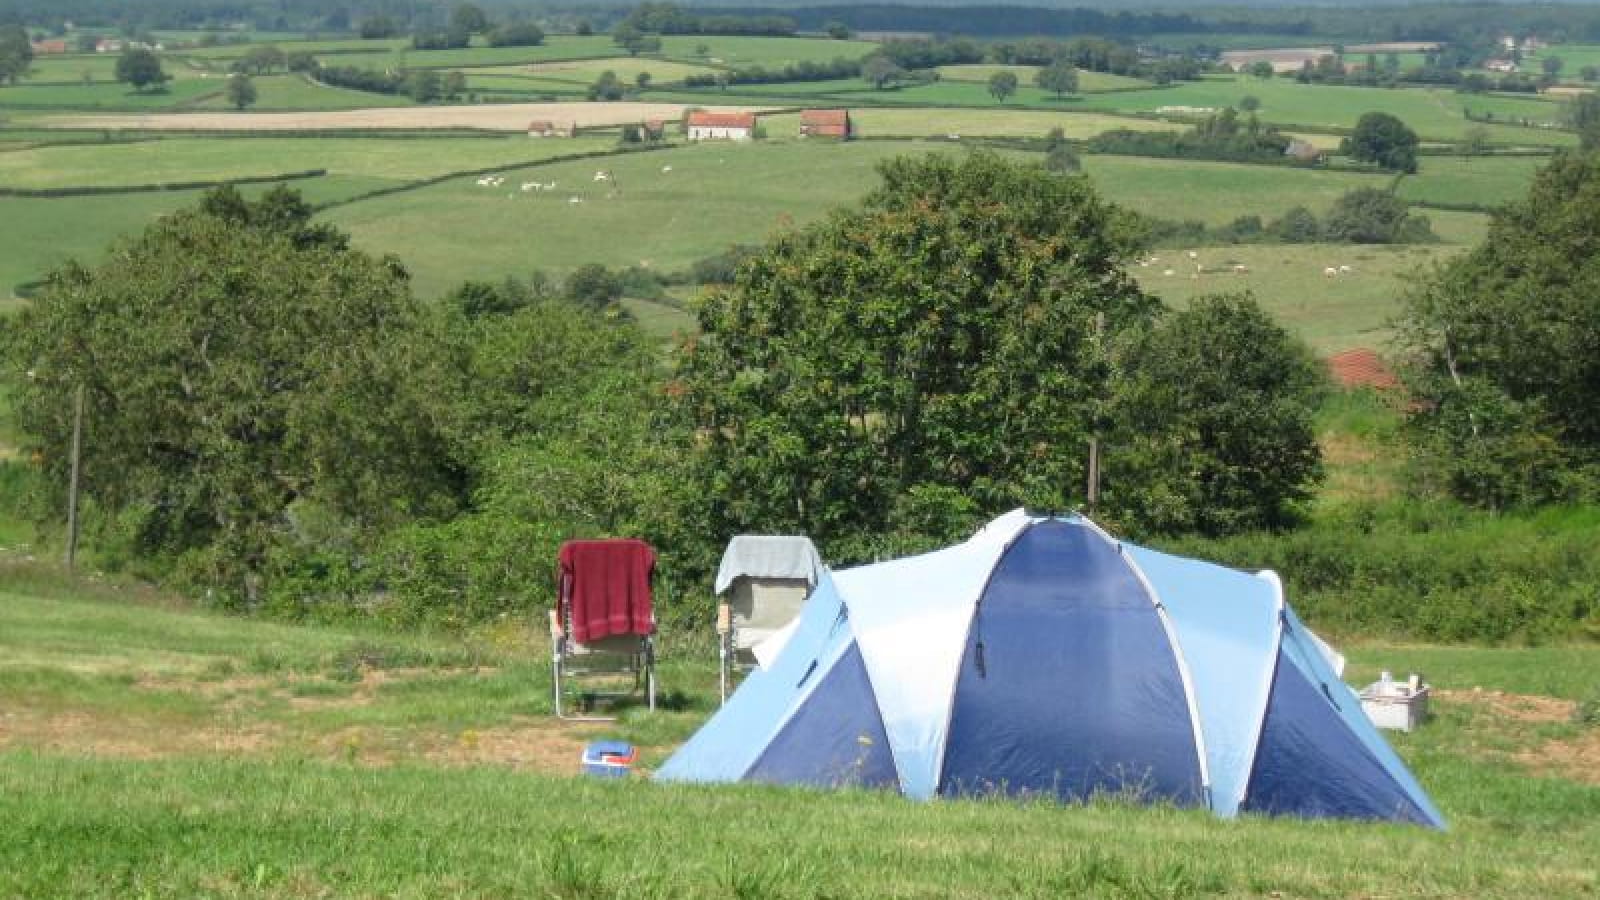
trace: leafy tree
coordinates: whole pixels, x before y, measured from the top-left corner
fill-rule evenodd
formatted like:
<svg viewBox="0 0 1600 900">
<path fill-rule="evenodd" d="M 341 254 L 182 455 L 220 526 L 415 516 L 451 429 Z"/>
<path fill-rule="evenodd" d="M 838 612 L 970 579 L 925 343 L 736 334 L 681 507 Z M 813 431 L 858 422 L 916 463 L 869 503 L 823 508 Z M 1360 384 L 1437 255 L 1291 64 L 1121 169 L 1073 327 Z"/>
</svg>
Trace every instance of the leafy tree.
<svg viewBox="0 0 1600 900">
<path fill-rule="evenodd" d="M 1253 113 L 1257 111 L 1261 108 L 1261 102 L 1259 98 L 1253 95 L 1246 95 L 1240 98 L 1238 108 L 1243 111 L 1249 113 Z"/>
<path fill-rule="evenodd" d="M 315 72 L 319 67 L 319 63 L 315 55 L 307 51 L 292 51 L 285 56 L 285 65 L 288 71 L 297 73 L 306 72 Z"/>
<path fill-rule="evenodd" d="M 697 437 L 691 493 L 707 504 L 703 519 L 712 534 L 797 530 L 819 538 L 834 559 L 865 559 L 883 548 L 878 535 L 898 529 L 914 543 L 948 540 L 991 511 L 1025 503 L 1051 509 L 1067 509 L 1082 496 L 1085 447 L 1104 372 L 1095 355 L 1096 315 L 1104 314 L 1107 340 L 1148 323 L 1155 306 L 1124 270 L 1137 245 L 1125 215 L 1100 200 L 1085 180 L 1048 177 L 1042 170 L 982 152 L 959 158 L 938 155 L 890 160 L 879 167 L 884 182 L 859 205 L 808 228 L 780 235 L 739 268 L 733 287 L 709 291 L 698 311 L 700 333 L 686 343 L 672 392 Z"/>
<path fill-rule="evenodd" d="M 1564 119 L 1571 128 L 1578 133 L 1582 149 L 1587 150 L 1600 149 L 1600 94 L 1584 93 L 1573 98 L 1565 107 Z"/>
<path fill-rule="evenodd" d="M 146 87 L 154 86 L 158 88 L 172 77 L 163 70 L 161 60 L 153 51 L 140 47 L 126 49 L 118 59 L 115 69 L 115 76 L 118 81 L 132 85 L 136 91 L 142 92 Z"/>
<path fill-rule="evenodd" d="M 472 34 L 487 32 L 490 26 L 487 17 L 481 8 L 470 3 L 461 3 L 453 9 L 450 20 L 452 29 Z"/>
<path fill-rule="evenodd" d="M 1255 77 L 1264 80 L 1269 80 L 1276 74 L 1273 65 L 1267 61 L 1259 61 L 1250 66 L 1250 73 Z"/>
<path fill-rule="evenodd" d="M 441 89 L 447 100 L 457 100 L 467 89 L 467 80 L 465 74 L 458 70 L 452 70 L 444 76 Z"/>
<path fill-rule="evenodd" d="M 534 46 L 542 44 L 545 39 L 545 32 L 534 23 L 516 23 L 503 25 L 494 29 L 488 33 L 487 40 L 490 46 L 500 47 L 505 46 Z"/>
<path fill-rule="evenodd" d="M 403 90 L 414 102 L 425 103 L 439 99 L 442 95 L 442 79 L 436 71 L 429 69 L 416 69 L 406 73 L 403 83 Z"/>
<path fill-rule="evenodd" d="M 1391 170 L 1413 173 L 1417 170 L 1416 150 L 1418 143 L 1417 135 L 1398 118 L 1387 113 L 1369 112 L 1361 116 L 1352 134 L 1341 142 L 1341 153 L 1359 161 L 1370 162 Z"/>
<path fill-rule="evenodd" d="M 235 72 L 254 75 L 262 75 L 269 74 L 281 67 L 285 67 L 287 62 L 285 55 L 279 48 L 271 45 L 254 46 L 234 63 L 232 68 Z"/>
<path fill-rule="evenodd" d="M 622 280 L 600 263 L 588 263 L 578 267 L 568 276 L 564 289 L 565 297 L 590 310 L 604 309 L 619 300 L 623 293 Z"/>
<path fill-rule="evenodd" d="M 1077 153 L 1066 142 L 1047 149 L 1044 165 L 1047 171 L 1058 174 L 1072 174 L 1081 171 L 1081 161 Z"/>
<path fill-rule="evenodd" d="M 1288 334 L 1248 295 L 1197 297 L 1183 311 L 1165 314 L 1154 328 L 1130 333 L 1116 354 L 1115 423 L 1104 465 L 1106 507 L 1127 526 L 1149 531 L 1219 534 L 1284 525 L 1321 477 L 1321 459 L 1313 423 L 1323 384 L 1320 366 L 1307 345 Z"/>
<path fill-rule="evenodd" d="M 988 84 L 989 93 L 997 99 L 1000 103 L 1004 104 L 1006 100 L 1016 92 L 1018 85 L 1018 79 L 1014 72 L 1005 70 L 994 73 L 990 78 Z"/>
<path fill-rule="evenodd" d="M 650 72 L 646 71 L 640 71 L 635 78 L 635 84 L 639 91 L 644 91 L 648 88 L 652 80 L 652 76 Z"/>
<path fill-rule="evenodd" d="M 1323 235 L 1326 240 L 1359 243 L 1387 243 L 1416 242 L 1431 238 L 1431 229 L 1422 217 L 1412 215 L 1407 204 L 1391 192 L 1374 188 L 1359 188 L 1342 194 L 1324 218 Z"/>
<path fill-rule="evenodd" d="M 254 104 L 258 97 L 257 90 L 249 75 L 242 73 L 235 73 L 228 78 L 225 94 L 228 101 L 237 110 L 242 110 Z"/>
<path fill-rule="evenodd" d="M 1266 230 L 1276 239 L 1286 243 L 1308 243 L 1318 241 L 1322 234 L 1322 227 L 1315 214 L 1303 206 L 1297 206 L 1288 210 L 1280 217 L 1269 224 Z"/>
<path fill-rule="evenodd" d="M 1064 60 L 1058 60 L 1038 70 L 1035 76 L 1035 83 L 1037 87 L 1054 93 L 1059 97 L 1078 91 L 1079 79 L 1077 68 Z"/>
<path fill-rule="evenodd" d="M 838 40 L 849 40 L 854 34 L 851 30 L 845 23 L 835 20 L 824 23 L 823 30 L 831 39 Z"/>
<path fill-rule="evenodd" d="M 31 42 L 25 29 L 15 24 L 0 25 L 0 83 L 14 84 L 28 72 L 34 55 Z"/>
<path fill-rule="evenodd" d="M 1418 397 L 1411 419 L 1422 439 L 1422 472 L 1437 485 L 1462 498 L 1492 507 L 1593 494 L 1600 481 L 1600 418 L 1593 413 L 1600 386 L 1600 270 L 1600 158 L 1591 153 L 1561 155 L 1537 175 L 1528 197 L 1493 214 L 1488 238 L 1475 249 L 1452 260 L 1406 299 L 1401 331 L 1402 343 L 1416 363 L 1407 377 Z"/>
<path fill-rule="evenodd" d="M 891 83 L 895 82 L 904 77 L 905 71 L 900 66 L 887 56 L 880 54 L 875 54 L 868 57 L 861 63 L 861 76 L 876 89 L 881 90 Z"/>
<path fill-rule="evenodd" d="M 1592 83 L 1600 80 L 1600 66 L 1586 65 L 1579 69 L 1580 78 L 1587 83 Z"/>
<path fill-rule="evenodd" d="M 1543 73 L 1553 78 L 1559 75 L 1564 66 L 1564 62 L 1560 57 L 1552 56 L 1546 56 L 1541 61 L 1541 68 Z"/>
<path fill-rule="evenodd" d="M 594 30 L 593 24 L 587 19 L 580 19 L 577 24 L 575 29 L 575 33 L 580 36 L 589 36 L 593 34 Z"/>
<path fill-rule="evenodd" d="M 413 35 L 412 43 L 413 49 L 426 50 L 462 49 L 469 46 L 471 41 L 470 33 L 456 28 L 434 29 L 418 31 Z"/>
<path fill-rule="evenodd" d="M 383 39 L 395 37 L 400 34 L 400 28 L 393 18 L 383 15 L 379 15 L 364 19 L 358 29 L 359 36 L 363 39 Z"/>
<path fill-rule="evenodd" d="M 51 488 L 64 487 L 72 418 L 62 399 L 83 387 L 91 438 L 84 443 L 83 492 L 105 533 L 215 590 L 224 602 L 255 605 L 275 547 L 297 540 L 303 523 L 319 515 L 337 521 L 351 534 L 372 534 L 411 516 L 453 508 L 457 489 L 436 423 L 452 388 L 400 265 L 351 250 L 343 234 L 309 223 L 310 209 L 293 191 L 276 188 L 254 204 L 227 187 L 210 193 L 199 207 L 168 215 L 116 248 L 106 263 L 93 270 L 71 263 L 52 275 L 44 292 L 11 323 L 5 348 L 17 420 L 38 447 Z"/>
<path fill-rule="evenodd" d="M 623 99 L 625 92 L 624 84 L 613 70 L 605 70 L 588 89 L 588 99 L 592 101 L 617 101 Z"/>
</svg>

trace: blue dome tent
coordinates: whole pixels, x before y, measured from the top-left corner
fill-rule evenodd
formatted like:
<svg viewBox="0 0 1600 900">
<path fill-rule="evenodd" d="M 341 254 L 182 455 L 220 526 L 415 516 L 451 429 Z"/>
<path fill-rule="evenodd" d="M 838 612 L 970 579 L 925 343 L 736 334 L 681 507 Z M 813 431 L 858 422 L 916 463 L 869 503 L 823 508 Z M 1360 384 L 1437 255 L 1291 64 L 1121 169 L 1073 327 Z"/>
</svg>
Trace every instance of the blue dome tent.
<svg viewBox="0 0 1600 900">
<path fill-rule="evenodd" d="M 1249 574 L 1116 541 L 1084 517 L 1044 517 L 1019 511 L 1000 517 L 962 544 L 922 555 L 824 575 L 770 666 L 752 675 L 721 710 L 656 774 L 666 781 L 743 781 L 892 788 L 914 798 L 989 794 L 1048 795 L 1071 801 L 1107 792 L 1210 809 L 1222 817 L 1252 813 L 1403 821 L 1443 828 L 1443 819 L 1410 773 L 1366 718 L 1354 693 L 1339 680 L 1320 644 L 1284 602 L 1282 586 L 1273 573 Z"/>
</svg>

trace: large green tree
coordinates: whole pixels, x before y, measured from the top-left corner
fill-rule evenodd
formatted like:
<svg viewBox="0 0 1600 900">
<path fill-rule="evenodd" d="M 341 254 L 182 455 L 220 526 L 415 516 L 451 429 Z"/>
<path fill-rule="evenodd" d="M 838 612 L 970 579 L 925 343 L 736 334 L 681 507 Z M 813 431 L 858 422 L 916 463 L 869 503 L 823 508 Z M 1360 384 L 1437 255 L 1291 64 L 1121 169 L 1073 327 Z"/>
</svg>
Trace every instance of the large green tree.
<svg viewBox="0 0 1600 900">
<path fill-rule="evenodd" d="M 701 330 L 680 355 L 676 395 L 699 437 L 695 484 L 713 533 L 796 530 L 820 537 L 837 558 L 864 557 L 886 549 L 875 537 L 887 531 L 927 541 L 947 540 L 989 513 L 1023 503 L 1063 510 L 1083 497 L 1085 450 L 1105 381 L 1104 343 L 1148 323 L 1156 307 L 1123 268 L 1135 248 L 1122 213 L 1100 200 L 1084 180 L 1053 178 L 1039 168 L 980 153 L 959 159 L 939 155 L 891 160 L 880 168 L 884 182 L 859 205 L 812 227 L 779 236 L 740 269 L 733 287 L 711 292 L 698 309 Z"/>
<path fill-rule="evenodd" d="M 1132 333 L 1116 353 L 1115 401 L 1111 406 L 1112 434 L 1105 457 L 1106 505 L 1111 516 L 1142 531 L 1224 533 L 1285 524 L 1321 476 L 1321 460 L 1312 420 L 1325 380 L 1311 350 L 1273 321 L 1251 297 L 1223 295 L 1197 298 L 1185 310 L 1165 314 L 1154 328 Z"/>
<path fill-rule="evenodd" d="M 31 42 L 25 29 L 15 24 L 0 25 L 0 83 L 14 83 L 27 73 L 34 55 Z"/>
<path fill-rule="evenodd" d="M 1494 214 L 1486 241 L 1437 272 L 1408 297 L 1402 321 L 1402 344 L 1414 362 L 1408 377 L 1419 398 L 1412 415 L 1424 461 L 1418 472 L 1424 480 L 1461 497 L 1491 507 L 1574 497 L 1593 491 L 1600 476 L 1600 417 L 1595 413 L 1600 390 L 1600 222 L 1600 156 L 1592 153 L 1561 155 L 1538 174 L 1528 196 Z"/>
<path fill-rule="evenodd" d="M 1036 87 L 1053 92 L 1059 97 L 1077 92 L 1079 84 L 1079 76 L 1076 67 L 1066 60 L 1058 60 L 1040 69 L 1035 74 Z"/>
<path fill-rule="evenodd" d="M 1341 152 L 1357 160 L 1368 162 L 1400 172 L 1413 173 L 1417 170 L 1416 150 L 1419 142 L 1417 135 L 1398 118 L 1390 114 L 1381 112 L 1369 112 L 1362 115 L 1351 135 L 1342 141 Z"/>
<path fill-rule="evenodd" d="M 164 71 L 160 58 L 154 52 L 142 46 L 126 49 L 118 59 L 115 68 L 115 76 L 118 81 L 132 85 L 136 91 L 142 91 L 149 87 L 160 87 L 172 77 Z"/>
<path fill-rule="evenodd" d="M 135 554 L 168 560 L 228 601 L 255 603 L 273 549 L 303 539 L 305 522 L 335 522 L 346 535 L 374 534 L 411 517 L 453 509 L 458 488 L 443 434 L 441 404 L 454 390 L 400 264 L 351 250 L 342 234 L 309 223 L 310 208 L 293 193 L 279 188 L 252 203 L 230 189 L 218 189 L 197 207 L 164 218 L 119 246 L 94 270 L 73 264 L 53 274 L 42 294 L 13 321 L 5 346 L 17 423 L 38 444 L 50 485 L 65 483 L 73 393 L 85 392 L 84 490 L 107 532 Z"/>
</svg>

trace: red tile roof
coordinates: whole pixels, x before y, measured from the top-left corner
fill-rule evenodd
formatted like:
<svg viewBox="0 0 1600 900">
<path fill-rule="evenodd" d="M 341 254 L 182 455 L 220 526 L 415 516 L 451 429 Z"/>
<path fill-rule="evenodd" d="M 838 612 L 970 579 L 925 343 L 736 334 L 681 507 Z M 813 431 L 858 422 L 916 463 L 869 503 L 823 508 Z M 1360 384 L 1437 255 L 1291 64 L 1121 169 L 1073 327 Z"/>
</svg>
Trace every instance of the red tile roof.
<svg viewBox="0 0 1600 900">
<path fill-rule="evenodd" d="M 1345 387 L 1370 387 L 1382 390 L 1398 387 L 1399 382 L 1393 372 L 1373 350 L 1366 348 L 1356 348 L 1333 355 L 1326 361 L 1334 381 Z"/>
<path fill-rule="evenodd" d="M 801 112 L 801 125 L 843 127 L 848 125 L 848 111 L 843 109 L 808 109 Z"/>
<path fill-rule="evenodd" d="M 755 115 L 750 113 L 717 113 L 705 111 L 692 111 L 689 115 L 687 125 L 692 126 L 754 129 L 755 125 Z"/>
</svg>

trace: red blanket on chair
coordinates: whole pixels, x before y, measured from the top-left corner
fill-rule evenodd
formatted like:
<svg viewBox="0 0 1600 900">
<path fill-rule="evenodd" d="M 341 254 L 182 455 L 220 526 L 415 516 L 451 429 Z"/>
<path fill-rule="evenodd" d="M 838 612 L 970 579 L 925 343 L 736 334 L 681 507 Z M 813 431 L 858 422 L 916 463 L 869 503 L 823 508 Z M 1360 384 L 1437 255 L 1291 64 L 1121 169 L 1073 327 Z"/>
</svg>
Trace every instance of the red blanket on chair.
<svg viewBox="0 0 1600 900">
<path fill-rule="evenodd" d="M 654 632 L 651 580 L 656 556 L 647 542 L 633 539 L 573 540 L 562 545 L 559 556 L 563 604 L 568 606 L 573 639 L 580 644 L 619 634 L 647 635 Z"/>
</svg>

